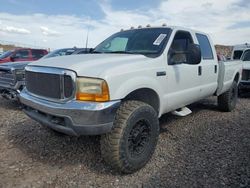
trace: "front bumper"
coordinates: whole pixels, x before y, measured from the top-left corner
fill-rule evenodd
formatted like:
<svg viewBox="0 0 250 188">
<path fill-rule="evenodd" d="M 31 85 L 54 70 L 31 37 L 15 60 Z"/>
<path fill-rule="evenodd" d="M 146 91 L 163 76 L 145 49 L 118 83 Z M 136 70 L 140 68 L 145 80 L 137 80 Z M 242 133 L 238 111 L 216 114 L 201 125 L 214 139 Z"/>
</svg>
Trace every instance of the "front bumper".
<svg viewBox="0 0 250 188">
<path fill-rule="evenodd" d="M 250 89 L 250 81 L 244 81 L 242 80 L 239 85 L 239 89 Z"/>
<path fill-rule="evenodd" d="M 20 101 L 24 106 L 24 111 L 28 116 L 42 124 L 47 126 L 57 131 L 70 135 L 78 136 L 83 135 L 97 135 L 104 134 L 111 131 L 116 112 L 120 105 L 120 100 L 114 101 L 98 103 L 100 102 L 82 102 L 74 100 L 69 101 L 65 103 L 59 103 L 53 102 L 35 97 L 30 94 L 24 89 L 21 93 L 19 97 Z"/>
</svg>

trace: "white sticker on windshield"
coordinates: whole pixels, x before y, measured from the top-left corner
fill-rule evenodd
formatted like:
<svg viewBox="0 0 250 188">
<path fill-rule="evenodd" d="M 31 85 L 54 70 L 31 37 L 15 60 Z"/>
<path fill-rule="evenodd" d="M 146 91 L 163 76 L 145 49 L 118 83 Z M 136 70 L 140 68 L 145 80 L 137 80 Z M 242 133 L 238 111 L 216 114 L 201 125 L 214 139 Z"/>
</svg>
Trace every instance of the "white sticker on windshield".
<svg viewBox="0 0 250 188">
<path fill-rule="evenodd" d="M 163 40 L 164 40 L 167 35 L 168 34 L 160 34 L 154 42 L 153 45 L 155 45 L 159 46 Z"/>
</svg>

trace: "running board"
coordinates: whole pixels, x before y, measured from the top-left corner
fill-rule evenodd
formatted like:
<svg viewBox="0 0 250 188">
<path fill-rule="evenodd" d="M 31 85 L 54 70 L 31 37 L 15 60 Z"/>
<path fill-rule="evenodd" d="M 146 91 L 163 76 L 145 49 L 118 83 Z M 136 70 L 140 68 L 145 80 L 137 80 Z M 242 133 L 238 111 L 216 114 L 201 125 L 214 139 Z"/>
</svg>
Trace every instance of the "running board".
<svg viewBox="0 0 250 188">
<path fill-rule="evenodd" d="M 192 113 L 192 112 L 189 108 L 185 107 L 181 108 L 177 110 L 172 112 L 173 115 L 179 116 L 183 117 L 188 115 Z"/>
</svg>

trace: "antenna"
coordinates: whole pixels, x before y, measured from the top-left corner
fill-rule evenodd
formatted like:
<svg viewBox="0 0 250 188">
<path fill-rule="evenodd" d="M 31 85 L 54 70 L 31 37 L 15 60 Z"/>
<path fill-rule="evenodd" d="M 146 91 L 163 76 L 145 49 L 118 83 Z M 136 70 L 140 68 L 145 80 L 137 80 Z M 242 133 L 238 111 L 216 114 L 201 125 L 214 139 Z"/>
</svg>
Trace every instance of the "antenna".
<svg viewBox="0 0 250 188">
<path fill-rule="evenodd" d="M 89 34 L 89 27 L 88 27 L 86 39 L 86 45 L 85 46 L 87 51 L 88 46 L 88 42 Z"/>
<path fill-rule="evenodd" d="M 87 32 L 86 41 L 85 47 L 87 51 L 88 46 L 89 32 L 90 26 L 89 28 L 90 24 L 90 20 L 88 16 Z"/>
</svg>

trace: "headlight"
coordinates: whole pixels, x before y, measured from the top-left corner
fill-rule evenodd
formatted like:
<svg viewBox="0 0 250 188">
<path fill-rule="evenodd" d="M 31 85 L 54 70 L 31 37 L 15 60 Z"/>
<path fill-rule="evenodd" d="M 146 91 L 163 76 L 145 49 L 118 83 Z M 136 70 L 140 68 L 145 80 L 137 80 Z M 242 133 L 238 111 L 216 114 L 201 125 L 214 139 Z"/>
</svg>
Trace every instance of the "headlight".
<svg viewBox="0 0 250 188">
<path fill-rule="evenodd" d="M 77 78 L 77 87 L 76 98 L 77 100 L 86 101 L 91 101 L 102 102 L 109 101 L 110 99 L 108 86 L 106 82 L 107 81 L 101 80 L 103 79 L 87 78 Z"/>
</svg>

